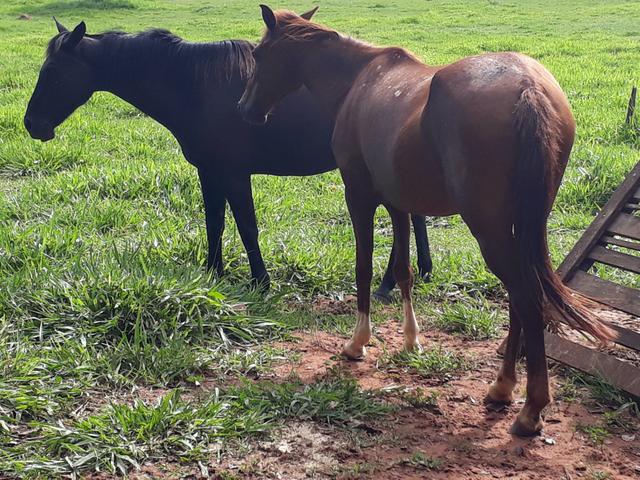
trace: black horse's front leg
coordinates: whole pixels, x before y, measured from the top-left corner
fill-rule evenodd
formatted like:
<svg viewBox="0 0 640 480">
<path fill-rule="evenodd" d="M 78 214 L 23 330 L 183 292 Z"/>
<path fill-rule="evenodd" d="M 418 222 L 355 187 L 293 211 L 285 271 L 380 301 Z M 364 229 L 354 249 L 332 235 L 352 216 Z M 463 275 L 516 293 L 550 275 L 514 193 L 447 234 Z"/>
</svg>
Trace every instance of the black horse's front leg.
<svg viewBox="0 0 640 480">
<path fill-rule="evenodd" d="M 225 209 L 226 201 L 224 192 L 216 175 L 200 167 L 198 171 L 204 203 L 208 247 L 207 266 L 207 270 L 215 269 L 217 275 L 222 275 L 224 268 L 222 252 L 222 236 L 225 224 Z"/>
<path fill-rule="evenodd" d="M 247 253 L 250 265 L 253 283 L 262 289 L 267 290 L 270 285 L 270 279 L 262 257 L 258 241 L 258 230 L 252 193 L 250 176 L 230 179 L 226 185 L 226 196 L 228 200 L 237 225 L 238 230 Z"/>
</svg>

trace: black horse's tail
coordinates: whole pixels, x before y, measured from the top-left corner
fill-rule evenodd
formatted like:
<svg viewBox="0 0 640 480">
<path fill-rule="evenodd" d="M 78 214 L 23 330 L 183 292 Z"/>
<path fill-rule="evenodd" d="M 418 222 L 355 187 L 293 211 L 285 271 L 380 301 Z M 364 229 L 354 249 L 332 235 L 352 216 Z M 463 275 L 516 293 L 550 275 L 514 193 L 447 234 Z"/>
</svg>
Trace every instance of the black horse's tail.
<svg viewBox="0 0 640 480">
<path fill-rule="evenodd" d="M 515 214 L 513 230 L 518 250 L 519 270 L 537 305 L 541 308 L 545 301 L 550 307 L 544 321 L 551 330 L 560 330 L 559 322 L 602 341 L 614 340 L 616 334 L 598 319 L 588 307 L 593 303 L 565 286 L 554 272 L 550 261 L 547 240 L 547 217 L 554 199 L 557 186 L 556 179 L 560 176 L 562 167 L 560 158 L 561 144 L 560 119 L 545 93 L 533 83 L 524 88 L 514 110 L 515 122 L 519 137 L 519 156 L 515 172 Z"/>
</svg>

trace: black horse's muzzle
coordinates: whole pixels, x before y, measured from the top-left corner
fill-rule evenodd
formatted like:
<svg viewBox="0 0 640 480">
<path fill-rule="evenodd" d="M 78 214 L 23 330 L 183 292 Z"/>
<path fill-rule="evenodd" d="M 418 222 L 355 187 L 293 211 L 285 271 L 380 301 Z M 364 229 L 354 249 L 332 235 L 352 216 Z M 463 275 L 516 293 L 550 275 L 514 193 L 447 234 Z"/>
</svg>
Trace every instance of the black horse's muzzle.
<svg viewBox="0 0 640 480">
<path fill-rule="evenodd" d="M 39 121 L 33 118 L 28 115 L 25 115 L 24 120 L 24 125 L 26 129 L 29 133 L 32 138 L 45 142 L 50 140 L 54 138 L 55 136 L 54 128 L 51 123 L 44 121 Z"/>
<path fill-rule="evenodd" d="M 266 123 L 267 119 L 267 114 L 254 107 L 254 108 L 249 107 L 246 102 L 241 99 L 237 106 L 239 112 L 244 121 L 253 124 L 258 125 L 262 125 Z"/>
</svg>

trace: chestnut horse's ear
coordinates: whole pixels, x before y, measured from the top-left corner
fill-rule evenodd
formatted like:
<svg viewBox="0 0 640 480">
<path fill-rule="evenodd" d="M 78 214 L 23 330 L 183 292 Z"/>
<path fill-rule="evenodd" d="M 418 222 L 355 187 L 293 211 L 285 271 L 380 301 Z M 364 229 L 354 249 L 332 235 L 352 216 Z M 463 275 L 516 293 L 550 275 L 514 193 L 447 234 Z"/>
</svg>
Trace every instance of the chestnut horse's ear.
<svg viewBox="0 0 640 480">
<path fill-rule="evenodd" d="M 277 25 L 277 21 L 274 13 L 272 9 L 267 5 L 261 4 L 260 7 L 262 11 L 262 16 L 265 24 L 270 31 L 274 31 Z"/>
<path fill-rule="evenodd" d="M 55 16 L 52 17 L 56 25 L 57 29 L 59 33 L 63 33 L 68 31 L 68 29 L 57 20 Z"/>
<path fill-rule="evenodd" d="M 300 17 L 306 19 L 304 20 L 310 21 L 319 8 L 319 6 L 317 6 L 312 9 L 300 15 Z"/>
<path fill-rule="evenodd" d="M 72 32 L 68 35 L 64 39 L 62 46 L 67 50 L 73 50 L 78 44 L 82 39 L 86 33 L 86 25 L 84 21 L 82 21 L 76 26 Z"/>
</svg>

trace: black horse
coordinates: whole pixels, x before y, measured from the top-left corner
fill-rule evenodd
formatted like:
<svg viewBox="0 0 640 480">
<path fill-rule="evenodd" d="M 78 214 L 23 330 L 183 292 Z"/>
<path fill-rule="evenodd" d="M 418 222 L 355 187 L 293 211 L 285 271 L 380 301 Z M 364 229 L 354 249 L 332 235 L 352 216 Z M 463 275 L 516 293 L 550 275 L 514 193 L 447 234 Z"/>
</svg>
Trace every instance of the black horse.
<svg viewBox="0 0 640 480">
<path fill-rule="evenodd" d="M 254 66 L 252 54 L 253 44 L 246 41 L 226 41 L 211 43 L 189 43 L 165 30 L 152 30 L 137 34 L 115 32 L 87 35 L 84 21 L 70 32 L 56 20 L 58 32 L 49 42 L 46 57 L 24 118 L 25 127 L 33 138 L 47 141 L 54 138 L 54 129 L 97 91 L 108 91 L 128 102 L 166 127 L 177 139 L 188 162 L 197 167 L 204 200 L 209 252 L 207 266 L 223 274 L 221 241 L 224 225 L 225 205 L 228 200 L 247 253 L 253 281 L 268 288 L 269 279 L 258 244 L 258 232 L 251 188 L 251 174 L 289 175 L 300 176 L 319 174 L 336 168 L 330 145 L 333 124 L 321 111 L 307 91 L 302 89 L 286 98 L 267 125 L 258 127 L 245 123 L 237 111 L 236 106 Z M 424 217 L 414 216 L 413 221 L 417 245 L 419 273 L 425 278 L 432 268 Z M 391 259 L 382 283 L 376 294 L 386 300 L 395 284 Z"/>
</svg>

